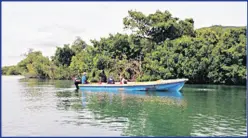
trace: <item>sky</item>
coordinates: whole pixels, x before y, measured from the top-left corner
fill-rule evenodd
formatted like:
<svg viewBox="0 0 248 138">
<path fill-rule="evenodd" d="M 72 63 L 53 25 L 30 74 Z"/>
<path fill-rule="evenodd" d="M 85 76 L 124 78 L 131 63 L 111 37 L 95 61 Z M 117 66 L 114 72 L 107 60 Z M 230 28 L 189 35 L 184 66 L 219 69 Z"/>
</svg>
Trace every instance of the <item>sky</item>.
<svg viewBox="0 0 248 138">
<path fill-rule="evenodd" d="M 76 39 L 77 35 L 89 44 L 91 39 L 99 40 L 102 37 L 107 37 L 110 33 L 114 34 L 118 32 L 122 33 L 126 33 L 123 28 L 123 18 L 128 16 L 128 10 L 135 10 L 143 12 L 145 14 L 149 14 L 153 13 L 157 10 L 163 11 L 167 10 L 172 13 L 172 17 L 177 17 L 181 19 L 189 18 L 193 18 L 195 25 L 195 29 L 214 25 L 233 26 L 246 26 L 247 22 L 247 2 L 2 2 L 2 66 L 15 65 L 25 57 L 21 55 L 27 52 L 29 48 L 41 51 L 45 57 L 54 55 L 57 46 L 61 47 L 65 44 L 71 44 Z"/>
</svg>

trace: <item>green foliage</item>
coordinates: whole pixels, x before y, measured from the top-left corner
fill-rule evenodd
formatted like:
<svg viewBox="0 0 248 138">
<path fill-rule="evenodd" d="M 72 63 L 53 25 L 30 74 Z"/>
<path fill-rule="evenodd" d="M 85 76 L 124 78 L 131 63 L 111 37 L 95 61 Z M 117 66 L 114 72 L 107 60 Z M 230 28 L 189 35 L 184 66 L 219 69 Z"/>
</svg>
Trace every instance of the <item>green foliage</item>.
<svg viewBox="0 0 248 138">
<path fill-rule="evenodd" d="M 55 73 L 53 74 L 56 74 L 52 77 L 55 79 L 71 79 L 73 75 L 71 74 L 73 74 L 71 70 L 69 70 L 71 69 L 65 66 L 59 65 L 61 66 L 56 67 L 55 69 Z"/>
<path fill-rule="evenodd" d="M 69 45 L 64 45 L 64 47 L 63 48 L 59 47 L 57 47 L 55 54 L 56 55 L 52 57 L 52 61 L 58 66 L 62 65 L 63 67 L 64 65 L 68 66 L 70 65 L 71 59 L 75 54 L 74 50 L 71 49 Z M 75 48 L 76 50 L 76 47 L 74 44 Z"/>
<path fill-rule="evenodd" d="M 17 66 L 6 66 L 2 68 L 2 75 L 21 75 L 20 71 L 19 71 Z"/>
<path fill-rule="evenodd" d="M 190 19 L 180 20 L 176 17 L 172 17 L 172 14 L 168 11 L 164 11 L 164 12 L 157 10 L 154 14 L 150 14 L 147 16 L 140 12 L 131 10 L 127 12 L 129 13 L 129 15 L 123 19 L 124 27 L 126 29 L 130 29 L 138 35 L 144 38 L 147 38 L 157 43 L 163 43 L 163 41 L 168 39 L 171 40 L 181 37 L 183 35 L 188 35 L 193 36 L 194 34 L 194 23 L 193 19 Z"/>
<path fill-rule="evenodd" d="M 73 43 L 71 47 L 72 51 L 75 51 L 73 52 L 77 54 L 78 53 L 79 53 L 87 47 L 87 45 L 85 41 L 84 41 L 79 37 L 77 37 L 75 41 Z"/>
<path fill-rule="evenodd" d="M 47 78 L 49 77 L 49 73 L 50 61 L 48 57 L 44 57 L 40 51 L 32 51 L 32 50 L 27 53 L 29 54 L 26 54 L 26 58 L 18 63 L 17 65 L 20 70 L 21 73 L 22 71 L 22 74 L 28 77 L 35 78 Z"/>
<path fill-rule="evenodd" d="M 87 76 L 91 82 L 98 82 L 101 70 L 104 70 L 107 76 L 112 76 L 118 81 L 120 76 L 125 76 L 125 78 L 131 81 L 149 81 L 163 79 L 188 78 L 190 83 L 203 83 L 226 84 L 245 84 L 246 80 L 246 27 L 229 27 L 215 26 L 194 30 L 194 20 L 190 18 L 183 20 L 173 17 L 169 11 L 157 11 L 153 14 L 145 15 L 139 11 L 128 11 L 128 16 L 123 19 L 124 29 L 130 29 L 133 33 L 129 35 L 125 34 L 109 34 L 109 36 L 98 40 L 91 40 L 92 46 L 88 45 L 79 37 L 71 45 L 64 45 L 64 47 L 57 47 L 55 54 L 51 61 L 40 52 L 31 50 L 27 53 L 25 59 L 19 62 L 17 66 L 5 67 L 2 68 L 2 74 L 10 74 L 14 75 L 19 74 L 26 75 L 30 77 L 40 78 L 61 79 L 69 79 L 73 76 L 81 76 L 83 72 L 87 72 Z"/>
</svg>

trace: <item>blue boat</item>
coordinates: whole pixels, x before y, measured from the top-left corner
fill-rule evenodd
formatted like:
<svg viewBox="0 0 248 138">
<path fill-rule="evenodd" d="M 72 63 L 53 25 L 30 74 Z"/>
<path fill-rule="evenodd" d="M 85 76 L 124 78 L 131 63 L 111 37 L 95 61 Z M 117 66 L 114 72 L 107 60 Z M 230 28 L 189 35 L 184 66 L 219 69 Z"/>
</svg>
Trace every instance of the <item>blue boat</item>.
<svg viewBox="0 0 248 138">
<path fill-rule="evenodd" d="M 80 90 L 87 90 L 92 91 L 90 90 L 97 91 L 151 91 L 149 90 L 156 91 L 177 91 L 181 90 L 185 83 L 189 79 L 173 79 L 169 80 L 162 80 L 147 82 L 128 82 L 128 84 L 121 84 L 118 82 L 117 82 L 114 84 L 79 84 Z"/>
</svg>

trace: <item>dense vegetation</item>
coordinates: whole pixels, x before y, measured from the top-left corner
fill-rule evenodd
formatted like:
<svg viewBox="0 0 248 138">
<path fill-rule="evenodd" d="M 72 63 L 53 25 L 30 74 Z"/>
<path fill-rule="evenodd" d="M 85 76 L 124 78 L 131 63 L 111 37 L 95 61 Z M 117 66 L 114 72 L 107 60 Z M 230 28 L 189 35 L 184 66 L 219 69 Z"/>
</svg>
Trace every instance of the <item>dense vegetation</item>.
<svg viewBox="0 0 248 138">
<path fill-rule="evenodd" d="M 99 41 L 95 40 L 91 40 L 92 45 L 86 44 L 81 38 L 77 38 L 71 45 L 65 45 L 62 47 L 57 47 L 55 54 L 51 59 L 43 56 L 41 52 L 31 50 L 26 54 L 26 58 L 20 62 L 16 66 L 2 67 L 2 74 L 13 75 L 23 74 L 30 77 L 56 79 L 69 79 L 75 75 L 79 75 L 84 71 L 88 72 L 89 80 L 98 80 L 100 71 L 104 69 L 107 76 L 112 75 L 118 80 L 119 75 L 123 75 L 131 81 L 148 81 L 161 79 L 184 78 L 188 78 L 190 83 L 234 84 L 245 84 L 246 80 L 246 27 L 230 27 L 214 26 L 194 30 L 194 20 L 190 18 L 183 20 L 173 16 L 169 11 L 156 11 L 155 13 L 147 15 L 137 11 L 128 11 L 129 15 L 123 19 L 124 28 L 133 32 L 130 35 L 117 33 L 118 34 L 111 34 L 106 38 L 101 38 Z"/>
</svg>

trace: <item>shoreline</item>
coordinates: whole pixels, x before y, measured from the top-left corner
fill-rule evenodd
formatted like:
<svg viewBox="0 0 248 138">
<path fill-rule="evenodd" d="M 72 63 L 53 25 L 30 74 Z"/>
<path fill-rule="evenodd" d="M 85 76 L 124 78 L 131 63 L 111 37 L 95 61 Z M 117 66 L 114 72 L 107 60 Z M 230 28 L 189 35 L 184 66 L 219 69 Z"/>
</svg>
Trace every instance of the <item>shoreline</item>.
<svg viewBox="0 0 248 138">
<path fill-rule="evenodd" d="M 186 85 L 214 85 L 229 86 L 246 86 L 246 84 L 221 84 L 207 83 L 191 83 L 187 81 L 185 84 Z M 71 79 L 46 79 L 32 78 L 27 78 L 23 75 L 2 75 L 2 77 L 20 77 L 20 79 L 24 79 L 31 80 L 31 79 L 36 80 L 49 80 L 47 81 L 54 80 L 71 80 L 73 83 L 73 80 Z M 152 82 L 150 81 L 143 81 L 146 82 Z M 136 81 L 139 82 L 143 82 L 141 81 Z M 170 79 L 166 79 L 164 80 L 168 80 Z M 134 82 L 133 80 L 132 82 Z"/>
</svg>

